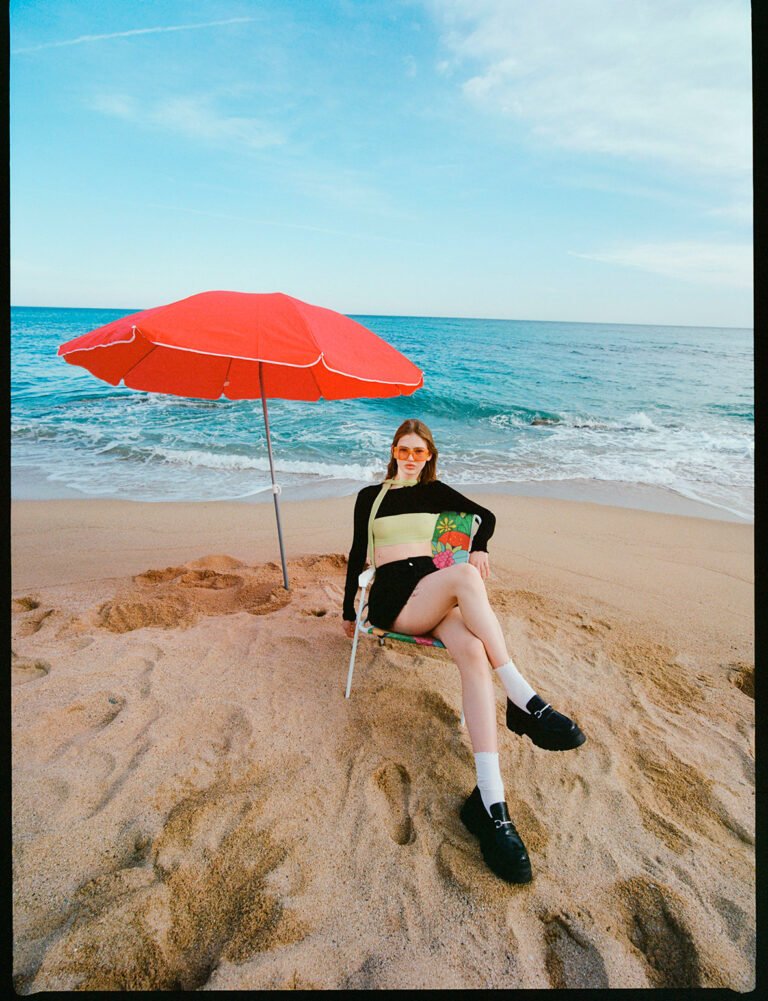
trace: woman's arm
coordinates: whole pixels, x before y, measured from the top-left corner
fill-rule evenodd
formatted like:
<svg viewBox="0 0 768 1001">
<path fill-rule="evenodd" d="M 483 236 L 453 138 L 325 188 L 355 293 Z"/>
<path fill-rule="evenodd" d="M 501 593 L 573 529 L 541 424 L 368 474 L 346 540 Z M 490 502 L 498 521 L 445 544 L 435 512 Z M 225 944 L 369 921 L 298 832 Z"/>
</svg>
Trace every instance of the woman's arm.
<svg viewBox="0 0 768 1001">
<path fill-rule="evenodd" d="M 354 622 L 356 618 L 356 613 L 354 604 L 358 589 L 358 579 L 365 566 L 368 544 L 368 519 L 377 488 L 366 487 L 358 493 L 354 511 L 354 529 L 352 546 L 349 553 L 343 608 L 343 620 Z"/>
<path fill-rule="evenodd" d="M 462 511 L 480 515 L 481 523 L 473 539 L 472 546 L 472 552 L 482 551 L 487 553 L 487 544 L 494 532 L 496 520 L 494 515 L 490 510 L 483 507 L 441 481 L 436 481 L 432 484 L 435 489 L 435 496 L 441 510 L 454 510 L 458 512 Z"/>
</svg>

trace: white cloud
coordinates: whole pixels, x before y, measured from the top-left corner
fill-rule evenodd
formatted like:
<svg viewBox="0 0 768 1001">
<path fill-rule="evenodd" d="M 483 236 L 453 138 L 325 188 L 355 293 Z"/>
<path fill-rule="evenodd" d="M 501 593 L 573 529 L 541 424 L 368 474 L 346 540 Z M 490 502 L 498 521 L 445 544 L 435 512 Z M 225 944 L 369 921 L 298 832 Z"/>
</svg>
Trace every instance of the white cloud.
<svg viewBox="0 0 768 1001">
<path fill-rule="evenodd" d="M 140 111 L 137 102 L 132 98 L 122 95 L 101 95 L 90 101 L 90 107 L 94 110 L 110 115 L 128 120 L 138 120 L 140 117 Z"/>
<path fill-rule="evenodd" d="M 528 123 L 534 134 L 547 143 L 578 151 L 657 161 L 687 170 L 741 179 L 751 171 L 751 127 L 750 6 L 745 0 L 470 0 L 428 0 L 453 60 L 464 66 L 463 94 L 477 105 Z M 437 69 L 446 72 L 445 60 Z"/>
<path fill-rule="evenodd" d="M 383 216 L 390 220 L 412 220 L 412 215 L 401 207 L 398 201 L 386 189 L 370 182 L 367 172 L 355 168 L 325 163 L 316 158 L 310 165 L 288 165 L 282 175 L 295 189 L 319 204 L 331 204 L 356 213 Z"/>
<path fill-rule="evenodd" d="M 751 226 L 753 219 L 753 203 L 751 198 L 743 198 L 732 201 L 728 204 L 709 210 L 709 215 L 742 225 Z"/>
<path fill-rule="evenodd" d="M 635 244 L 606 250 L 586 253 L 570 252 L 573 256 L 608 264 L 637 269 L 692 283 L 743 289 L 751 289 L 753 262 L 752 247 L 748 244 L 723 244 L 682 241 L 676 242 Z"/>
<path fill-rule="evenodd" d="M 410 237 L 392 237 L 373 232 L 369 229 L 357 231 L 341 230 L 298 223 L 294 223 L 281 219 L 264 219 L 241 215 L 234 215 L 183 206 L 158 203 L 151 203 L 147 207 L 196 215 L 238 223 L 245 226 L 263 226 L 312 232 L 363 240 L 367 242 L 379 242 L 384 241 L 399 244 L 430 246 L 427 244 L 413 241 Z"/>
<path fill-rule="evenodd" d="M 94 110 L 148 127 L 160 128 L 200 141 L 216 143 L 231 143 L 251 148 L 263 148 L 282 144 L 284 140 L 282 135 L 256 118 L 222 114 L 214 107 L 209 97 L 179 97 L 162 99 L 143 107 L 135 99 L 122 95 L 102 95 L 90 103 Z"/>
<path fill-rule="evenodd" d="M 79 36 L 73 39 L 43 43 L 38 45 L 20 48 L 13 50 L 13 54 L 34 52 L 50 48 L 68 46 L 117 38 L 122 38 L 139 35 L 198 29 L 254 21 L 252 17 L 239 17 L 211 22 L 133 29 L 118 32 L 95 35 L 87 35 Z"/>
</svg>

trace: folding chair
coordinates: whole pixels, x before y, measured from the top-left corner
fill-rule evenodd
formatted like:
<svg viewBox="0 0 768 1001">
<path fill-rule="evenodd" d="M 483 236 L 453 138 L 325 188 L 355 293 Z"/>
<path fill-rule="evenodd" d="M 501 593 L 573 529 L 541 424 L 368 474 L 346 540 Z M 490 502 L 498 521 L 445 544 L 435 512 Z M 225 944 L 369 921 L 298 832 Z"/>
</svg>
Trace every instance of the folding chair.
<svg viewBox="0 0 768 1001">
<path fill-rule="evenodd" d="M 470 513 L 446 511 L 438 516 L 432 540 L 432 558 L 440 570 L 455 563 L 468 562 L 473 538 L 481 522 L 480 515 Z M 375 577 L 375 568 L 371 566 L 360 574 L 358 583 L 361 590 L 358 605 L 345 697 L 350 698 L 352 680 L 359 636 L 366 635 L 378 638 L 380 647 L 386 638 L 419 645 L 445 649 L 444 643 L 430 635 L 414 636 L 381 629 L 368 623 L 365 615 L 367 608 L 366 592 Z M 462 711 L 460 724 L 464 724 L 464 715 Z"/>
</svg>

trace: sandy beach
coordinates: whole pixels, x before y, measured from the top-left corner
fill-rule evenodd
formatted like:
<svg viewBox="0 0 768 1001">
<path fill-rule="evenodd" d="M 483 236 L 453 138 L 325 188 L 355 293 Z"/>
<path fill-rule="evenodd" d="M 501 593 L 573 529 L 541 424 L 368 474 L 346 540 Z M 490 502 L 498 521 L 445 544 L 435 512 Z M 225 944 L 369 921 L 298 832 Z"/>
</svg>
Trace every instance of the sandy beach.
<svg viewBox="0 0 768 1001">
<path fill-rule="evenodd" d="M 488 592 L 518 666 L 542 695 L 578 721 L 589 740 L 575 752 L 548 753 L 504 729 L 504 696 L 497 685 L 500 756 L 510 814 L 529 849 L 535 877 L 528 886 L 506 885 L 485 868 L 476 839 L 462 826 L 457 812 L 474 785 L 473 757 L 461 713 L 459 674 L 445 652 L 362 639 L 350 701 L 343 698 L 351 643 L 341 631 L 341 601 L 355 497 L 285 503 L 281 509 L 292 590 L 284 591 L 272 505 L 75 500 L 19 501 L 12 505 L 14 970 L 17 991 L 185 989 L 449 989 L 720 987 L 746 992 L 754 986 L 754 695 L 752 525 L 571 501 L 477 493 L 497 515 Z"/>
</svg>

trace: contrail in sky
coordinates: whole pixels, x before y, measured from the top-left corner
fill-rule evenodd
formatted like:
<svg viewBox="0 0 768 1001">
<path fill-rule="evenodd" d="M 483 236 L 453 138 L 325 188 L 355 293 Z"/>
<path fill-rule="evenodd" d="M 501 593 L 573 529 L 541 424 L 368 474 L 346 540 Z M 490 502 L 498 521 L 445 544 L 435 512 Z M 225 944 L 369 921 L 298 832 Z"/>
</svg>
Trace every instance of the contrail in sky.
<svg viewBox="0 0 768 1001">
<path fill-rule="evenodd" d="M 187 30 L 254 21 L 256 19 L 249 17 L 239 17 L 226 20 L 202 23 L 128 30 L 127 31 L 96 35 L 85 35 L 72 39 L 61 41 L 51 42 L 29 47 L 15 49 L 12 54 L 37 51 L 49 48 L 73 45 L 84 43 L 143 34 Z"/>
</svg>

